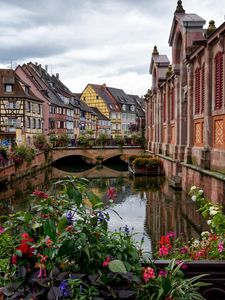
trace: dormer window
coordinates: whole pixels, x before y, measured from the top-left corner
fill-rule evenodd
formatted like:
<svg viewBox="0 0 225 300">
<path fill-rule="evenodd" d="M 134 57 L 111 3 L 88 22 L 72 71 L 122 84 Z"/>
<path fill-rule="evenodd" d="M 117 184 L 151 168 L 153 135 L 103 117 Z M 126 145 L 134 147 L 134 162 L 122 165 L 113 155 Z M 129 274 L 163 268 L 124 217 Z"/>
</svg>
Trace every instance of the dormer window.
<svg viewBox="0 0 225 300">
<path fill-rule="evenodd" d="M 12 92 L 13 88 L 12 84 L 5 84 L 5 92 L 10 93 Z"/>
</svg>

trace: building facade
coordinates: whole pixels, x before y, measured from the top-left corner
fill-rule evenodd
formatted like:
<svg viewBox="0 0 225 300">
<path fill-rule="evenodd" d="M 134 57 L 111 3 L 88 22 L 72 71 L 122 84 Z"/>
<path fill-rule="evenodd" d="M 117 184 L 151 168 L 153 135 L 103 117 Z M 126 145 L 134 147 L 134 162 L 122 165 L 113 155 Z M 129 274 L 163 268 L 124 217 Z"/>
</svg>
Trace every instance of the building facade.
<svg viewBox="0 0 225 300">
<path fill-rule="evenodd" d="M 152 86 L 145 97 L 146 103 L 146 135 L 148 142 L 148 150 L 160 155 L 165 158 L 169 158 L 174 164 L 173 175 L 181 175 L 182 169 L 181 163 L 206 170 L 206 169 L 225 173 L 225 100 L 224 96 L 225 88 L 225 73 L 224 68 L 225 50 L 225 22 L 216 28 L 214 22 L 210 21 L 207 29 L 202 29 L 206 21 L 199 16 L 192 13 L 186 13 L 182 5 L 182 1 L 178 1 L 171 27 L 169 39 L 169 44 L 172 48 L 172 59 L 171 64 L 166 55 L 160 55 L 156 46 L 153 50 L 150 67 L 150 73 L 152 76 Z"/>
</svg>

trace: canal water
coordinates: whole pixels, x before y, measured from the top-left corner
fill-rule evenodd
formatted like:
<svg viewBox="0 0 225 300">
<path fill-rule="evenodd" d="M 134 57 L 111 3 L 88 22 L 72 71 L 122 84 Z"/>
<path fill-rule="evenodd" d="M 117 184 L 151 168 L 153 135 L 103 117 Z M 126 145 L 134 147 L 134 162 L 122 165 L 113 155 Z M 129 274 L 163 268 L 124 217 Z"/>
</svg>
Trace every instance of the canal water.
<svg viewBox="0 0 225 300">
<path fill-rule="evenodd" d="M 112 160 L 102 167 L 94 167 L 82 162 L 74 160 L 74 159 L 60 162 L 51 167 L 35 173 L 28 177 L 19 180 L 11 184 L 0 187 L 0 206 L 1 214 L 7 214 L 22 210 L 28 209 L 31 199 L 30 194 L 36 189 L 41 189 L 47 191 L 53 189 L 53 182 L 69 174 L 89 179 L 89 186 L 91 190 L 103 199 L 106 197 L 108 188 L 113 186 L 116 190 L 117 196 L 109 212 L 110 216 L 109 226 L 111 230 L 119 230 L 127 225 L 132 232 L 138 244 L 144 237 L 144 251 L 151 252 L 156 245 L 161 236 L 172 230 L 177 236 L 181 236 L 186 240 L 199 237 L 200 233 L 207 229 L 207 225 L 200 215 L 196 210 L 196 206 L 185 193 L 180 190 L 175 190 L 169 186 L 166 178 L 157 176 L 155 177 L 146 176 L 130 177 L 127 169 L 127 165 Z M 119 215 L 113 212 L 114 209 Z"/>
</svg>

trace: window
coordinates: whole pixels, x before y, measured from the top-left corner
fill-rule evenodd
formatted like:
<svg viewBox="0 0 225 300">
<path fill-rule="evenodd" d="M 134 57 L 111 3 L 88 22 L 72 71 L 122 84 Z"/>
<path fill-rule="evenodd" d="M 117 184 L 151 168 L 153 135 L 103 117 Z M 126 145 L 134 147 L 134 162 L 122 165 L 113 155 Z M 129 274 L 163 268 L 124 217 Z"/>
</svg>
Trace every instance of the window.
<svg viewBox="0 0 225 300">
<path fill-rule="evenodd" d="M 5 92 L 9 93 L 12 92 L 13 89 L 12 84 L 6 84 L 5 87 Z"/>
<path fill-rule="evenodd" d="M 97 101 L 99 98 L 99 96 L 97 94 L 96 97 Z"/>
<path fill-rule="evenodd" d="M 201 110 L 202 114 L 204 112 L 205 104 L 205 66 L 204 63 L 202 67 L 201 80 L 201 93 L 202 91 L 201 98 Z"/>
<path fill-rule="evenodd" d="M 30 123 L 30 117 L 27 117 L 27 123 L 26 127 L 29 128 L 30 128 L 31 124 Z"/>
<path fill-rule="evenodd" d="M 9 101 L 9 108 L 12 109 L 16 109 L 17 108 L 16 101 Z"/>
<path fill-rule="evenodd" d="M 36 127 L 36 119 L 33 119 L 33 129 L 37 128 Z"/>
<path fill-rule="evenodd" d="M 166 94 L 164 94 L 163 103 L 163 122 L 166 122 Z"/>
<path fill-rule="evenodd" d="M 16 127 L 17 125 L 17 119 L 15 118 L 8 118 L 8 125 L 11 127 Z"/>
<path fill-rule="evenodd" d="M 197 68 L 195 71 L 195 114 L 199 114 L 200 112 L 200 68 Z"/>
<path fill-rule="evenodd" d="M 27 101 L 26 104 L 26 111 L 29 112 L 30 112 L 31 106 L 29 101 Z"/>
<path fill-rule="evenodd" d="M 222 108 L 223 100 L 223 56 L 222 52 L 218 52 L 215 58 L 215 110 L 217 110 Z"/>
<path fill-rule="evenodd" d="M 175 98 L 174 87 L 172 87 L 171 92 L 171 120 L 174 120 L 175 108 L 175 102 L 174 104 L 175 101 L 174 96 Z"/>
</svg>

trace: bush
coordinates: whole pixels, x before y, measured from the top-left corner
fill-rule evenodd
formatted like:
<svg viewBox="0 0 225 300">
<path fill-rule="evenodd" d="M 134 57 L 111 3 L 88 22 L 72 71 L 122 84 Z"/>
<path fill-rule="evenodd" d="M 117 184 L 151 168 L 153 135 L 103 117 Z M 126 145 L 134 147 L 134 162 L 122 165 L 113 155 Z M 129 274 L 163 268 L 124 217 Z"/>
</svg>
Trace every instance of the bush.
<svg viewBox="0 0 225 300">
<path fill-rule="evenodd" d="M 137 157 L 137 158 L 133 160 L 133 166 L 137 168 L 142 167 L 153 168 L 157 167 L 161 167 L 162 165 L 162 161 L 160 159 L 156 158 L 141 157 Z"/>
<path fill-rule="evenodd" d="M 34 136 L 34 146 L 38 149 L 45 152 L 45 153 L 49 152 L 52 148 L 52 145 L 49 143 L 48 142 L 46 136 L 42 134 Z"/>
<path fill-rule="evenodd" d="M 2 243 L 4 248 L 3 255 L 7 260 L 8 266 L 2 273 L 3 278 L 7 278 L 7 286 L 2 288 L 1 292 L 6 296 L 10 295 L 11 299 L 63 299 L 67 298 L 74 299 L 134 299 L 164 299 L 176 296 L 178 300 L 184 289 L 186 299 L 203 299 L 196 291 L 201 284 L 194 282 L 201 277 L 189 279 L 182 278 L 181 264 L 174 261 L 164 271 L 164 277 L 154 266 L 150 261 L 144 261 L 142 254 L 142 241 L 140 245 L 133 241 L 133 233 L 127 226 L 116 232 L 108 231 L 108 224 L 109 216 L 107 211 L 109 203 L 116 195 L 114 189 L 109 188 L 107 206 L 94 194 L 87 189 L 87 180 L 69 177 L 57 183 L 62 189 L 55 197 L 38 190 L 33 193 L 33 199 L 30 211 L 16 213 L 6 220 L 1 228 L 0 234 L 10 237 L 10 243 Z"/>
<path fill-rule="evenodd" d="M 24 145 L 20 145 L 15 147 L 11 156 L 13 160 L 16 164 L 20 164 L 24 161 L 31 163 L 35 156 L 35 149 L 31 147 Z"/>
</svg>

